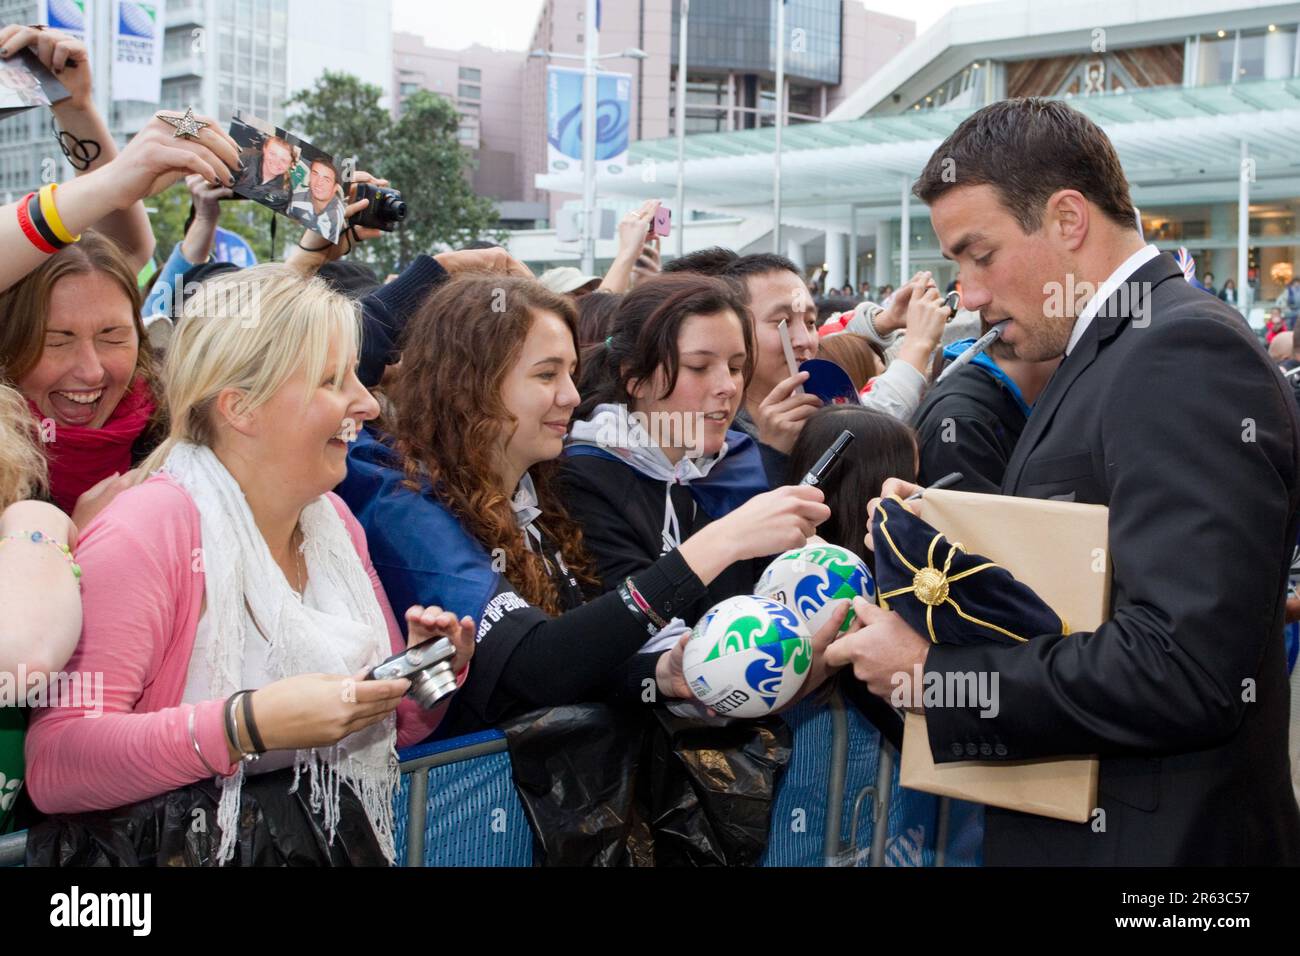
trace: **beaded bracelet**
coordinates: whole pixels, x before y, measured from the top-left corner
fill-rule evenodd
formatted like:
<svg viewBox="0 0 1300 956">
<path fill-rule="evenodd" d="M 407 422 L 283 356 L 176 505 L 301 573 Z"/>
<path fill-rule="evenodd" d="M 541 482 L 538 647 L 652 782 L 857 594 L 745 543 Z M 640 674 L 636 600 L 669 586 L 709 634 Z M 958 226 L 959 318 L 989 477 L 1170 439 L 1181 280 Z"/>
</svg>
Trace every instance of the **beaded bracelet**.
<svg viewBox="0 0 1300 956">
<path fill-rule="evenodd" d="M 0 547 L 11 540 L 29 541 L 33 543 L 45 543 L 54 547 L 63 554 L 68 561 L 75 579 L 80 583 L 82 572 L 80 567 L 73 558 L 71 550 L 68 546 L 49 537 L 38 531 L 21 531 L 16 534 L 0 537 Z"/>
</svg>

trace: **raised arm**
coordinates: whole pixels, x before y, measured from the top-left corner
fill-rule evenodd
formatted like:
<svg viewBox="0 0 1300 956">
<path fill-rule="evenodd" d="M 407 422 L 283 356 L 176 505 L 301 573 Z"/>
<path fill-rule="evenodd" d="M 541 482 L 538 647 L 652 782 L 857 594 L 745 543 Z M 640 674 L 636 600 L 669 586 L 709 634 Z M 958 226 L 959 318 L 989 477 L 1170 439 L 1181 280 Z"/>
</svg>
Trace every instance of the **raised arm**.
<svg viewBox="0 0 1300 956">
<path fill-rule="evenodd" d="M 156 118 L 150 121 L 114 160 L 107 161 L 59 186 L 54 196 L 54 206 L 65 231 L 75 237 L 88 228 L 104 228 L 105 218 L 138 206 L 141 199 L 156 194 L 189 173 L 198 173 L 211 182 L 233 183 L 232 170 L 238 167 L 238 150 L 233 140 L 208 117 L 197 117 L 210 125 L 200 131 L 198 140 L 174 137 L 174 128 Z M 27 208 L 27 197 L 0 208 L 0 290 L 9 288 L 43 262 L 50 253 L 40 247 L 20 221 L 18 212 Z M 139 251 L 128 246 L 128 254 L 137 255 Z M 119 241 L 133 242 L 119 234 Z"/>
<path fill-rule="evenodd" d="M 40 60 L 68 90 L 70 97 L 52 106 L 55 123 L 60 132 L 60 141 L 78 177 L 105 166 L 119 155 L 115 142 L 93 101 L 92 71 L 86 46 L 75 38 L 55 30 L 37 30 L 28 26 L 10 25 L 0 31 L 0 55 L 7 59 L 29 46 Z M 138 200 L 124 208 L 111 211 L 95 227 L 121 246 L 135 270 L 141 270 L 154 253 L 155 241 L 144 203 Z"/>
</svg>

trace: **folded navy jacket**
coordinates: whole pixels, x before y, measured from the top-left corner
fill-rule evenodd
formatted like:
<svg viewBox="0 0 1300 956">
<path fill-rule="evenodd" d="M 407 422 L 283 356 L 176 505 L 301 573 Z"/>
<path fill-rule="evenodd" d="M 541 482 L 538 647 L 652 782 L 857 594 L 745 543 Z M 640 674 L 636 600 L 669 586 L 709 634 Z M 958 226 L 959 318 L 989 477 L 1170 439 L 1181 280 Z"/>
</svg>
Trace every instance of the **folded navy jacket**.
<svg viewBox="0 0 1300 956">
<path fill-rule="evenodd" d="M 1002 567 L 980 555 L 968 553 L 960 543 L 954 543 L 905 507 L 897 495 L 882 500 L 873 515 L 873 534 L 879 606 L 899 613 L 912 628 L 935 643 L 967 645 L 990 641 L 1009 644 L 1022 643 L 1035 636 L 1069 634 L 1069 626 L 1035 592 Z"/>
</svg>

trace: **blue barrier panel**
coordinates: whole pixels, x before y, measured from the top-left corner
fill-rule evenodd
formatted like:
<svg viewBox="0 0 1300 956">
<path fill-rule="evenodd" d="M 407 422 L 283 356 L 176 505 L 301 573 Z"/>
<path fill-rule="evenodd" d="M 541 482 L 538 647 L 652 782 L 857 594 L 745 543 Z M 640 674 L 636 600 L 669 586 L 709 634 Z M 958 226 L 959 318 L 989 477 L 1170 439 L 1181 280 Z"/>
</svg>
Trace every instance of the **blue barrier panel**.
<svg viewBox="0 0 1300 956">
<path fill-rule="evenodd" d="M 950 801 L 951 810 L 947 848 L 946 865 L 950 867 L 982 867 L 982 846 L 984 831 L 984 805 L 955 799 Z"/>
<path fill-rule="evenodd" d="M 768 845 L 759 862 L 759 866 L 814 867 L 823 865 L 823 858 L 831 760 L 831 716 L 828 708 L 803 701 L 782 716 L 793 731 L 793 753 L 778 786 L 773 808 Z"/>
<path fill-rule="evenodd" d="M 901 787 L 899 781 L 899 761 L 895 757 L 892 769 L 888 827 L 882 864 L 886 866 L 935 866 L 939 821 L 939 798 L 933 795 Z M 852 807 L 863 788 L 875 785 L 880 767 L 880 732 L 855 708 L 849 705 L 846 709 L 849 743 L 849 761 L 844 798 L 846 805 L 842 817 L 841 839 L 846 842 L 845 865 L 867 865 L 874 832 L 871 801 L 864 799 L 856 832 L 852 832 Z M 950 799 L 945 859 L 945 866 L 979 866 L 983 832 L 983 808 L 979 805 Z"/>
<path fill-rule="evenodd" d="M 397 803 L 396 834 L 399 864 L 429 866 L 529 866 L 532 862 L 532 833 L 514 788 L 503 735 L 492 731 L 409 748 L 401 753 L 404 771 Z M 759 864 L 764 866 L 868 865 L 874 828 L 872 799 L 858 799 L 864 788 L 874 787 L 880 767 L 880 734 L 853 706 L 844 706 L 837 696 L 830 705 L 805 701 L 783 716 L 793 730 L 793 755 L 778 785 L 767 848 Z M 939 800 L 935 796 L 900 788 L 896 760 L 892 772 L 888 826 L 882 862 L 886 866 L 935 866 Z M 983 811 L 979 805 L 950 800 L 945 866 L 980 866 Z M 406 813 L 413 786 L 425 796 L 412 824 Z M 412 825 L 421 833 L 413 860 L 408 848 Z M 843 769 L 843 780 L 833 770 L 838 758 Z M 854 825 L 855 803 L 860 803 L 856 829 Z M 838 831 L 828 838 L 828 823 Z"/>
<path fill-rule="evenodd" d="M 804 701 L 783 716 L 794 732 L 793 756 L 778 787 L 767 849 L 759 865 L 767 866 L 868 865 L 874 830 L 874 800 L 868 793 L 860 803 L 855 833 L 854 810 L 862 790 L 876 785 L 880 764 L 880 734 L 854 707 L 835 700 L 829 705 Z M 887 835 L 882 863 L 887 866 L 935 866 L 939 798 L 899 787 L 897 760 L 892 773 Z M 950 800 L 945 866 L 980 866 L 983 811 L 979 805 Z M 833 779 L 832 768 L 836 758 L 835 710 L 843 713 L 842 759 L 845 767 L 842 784 Z M 837 834 L 827 841 L 826 827 L 834 824 L 839 801 Z M 838 801 L 832 797 L 832 789 L 839 791 Z"/>
<path fill-rule="evenodd" d="M 852 808 L 862 790 L 876 784 L 880 766 L 880 732 L 852 705 L 846 707 L 849 743 L 849 762 L 844 797 L 846 808 L 842 816 L 841 839 L 845 841 L 846 851 L 845 865 L 867 865 L 874 834 L 873 806 L 871 800 L 863 800 L 856 833 L 852 828 Z M 894 759 L 892 774 L 887 834 L 882 864 L 886 866 L 935 866 L 935 842 L 938 819 L 938 798 L 932 795 L 902 788 L 898 784 L 898 760 Z"/>
<path fill-rule="evenodd" d="M 530 866 L 532 862 L 532 834 L 514 787 L 503 733 L 490 731 L 406 748 L 399 755 L 404 770 L 395 808 L 397 857 L 399 865 L 438 866 Z M 411 837 L 417 836 L 416 853 L 411 854 Z M 413 789 L 416 793 L 416 807 L 410 804 Z"/>
<path fill-rule="evenodd" d="M 530 866 L 532 862 L 532 833 L 514 788 L 508 754 L 503 752 L 416 771 L 427 775 L 428 798 L 423 830 L 424 840 L 423 866 Z M 399 864 L 407 859 L 406 813 L 400 813 L 397 837 Z M 405 807 L 411 784 L 410 775 L 403 775 L 398 807 Z"/>
</svg>

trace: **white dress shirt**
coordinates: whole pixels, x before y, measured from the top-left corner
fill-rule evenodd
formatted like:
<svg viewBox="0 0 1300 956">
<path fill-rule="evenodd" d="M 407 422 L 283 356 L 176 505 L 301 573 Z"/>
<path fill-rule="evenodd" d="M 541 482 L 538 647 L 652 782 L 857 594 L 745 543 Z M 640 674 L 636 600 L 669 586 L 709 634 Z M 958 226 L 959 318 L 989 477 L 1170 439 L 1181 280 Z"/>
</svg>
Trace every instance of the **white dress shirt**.
<svg viewBox="0 0 1300 956">
<path fill-rule="evenodd" d="M 1100 309 L 1110 296 L 1144 264 L 1159 255 L 1159 251 L 1154 245 L 1148 244 L 1125 260 L 1105 281 L 1077 318 L 1065 351 L 1067 356 L 1078 343 Z"/>
</svg>

